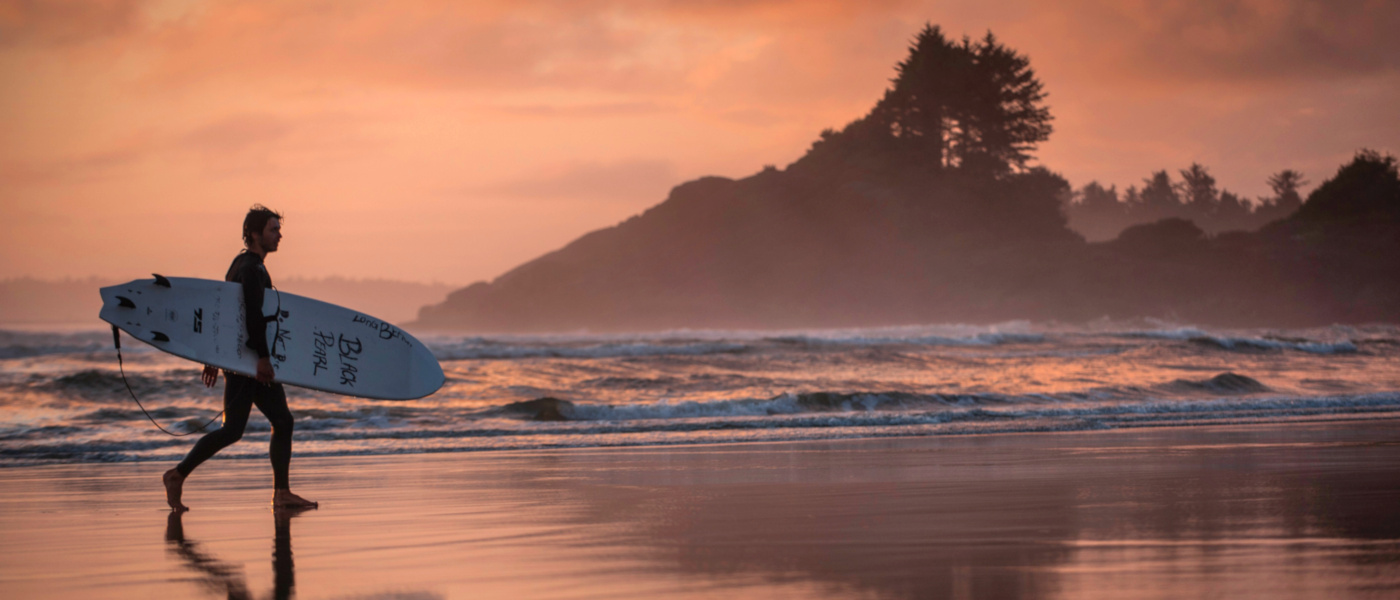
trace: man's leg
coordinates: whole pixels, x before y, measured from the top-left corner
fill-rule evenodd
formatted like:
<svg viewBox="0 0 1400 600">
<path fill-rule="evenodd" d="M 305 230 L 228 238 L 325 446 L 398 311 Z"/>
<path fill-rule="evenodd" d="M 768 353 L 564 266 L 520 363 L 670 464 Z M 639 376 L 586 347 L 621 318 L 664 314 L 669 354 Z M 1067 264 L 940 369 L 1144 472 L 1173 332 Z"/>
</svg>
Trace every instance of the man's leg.
<svg viewBox="0 0 1400 600">
<path fill-rule="evenodd" d="M 223 422 L 221 428 L 202 436 L 180 464 L 164 473 L 163 477 L 168 503 L 172 509 L 179 511 L 188 510 L 181 502 L 183 482 L 188 475 L 203 462 L 225 447 L 238 441 L 242 437 L 252 405 L 251 390 L 249 384 L 258 385 L 254 379 L 226 373 L 225 379 L 224 408 Z"/>
<path fill-rule="evenodd" d="M 273 505 L 283 507 L 313 507 L 318 504 L 290 493 L 289 472 L 294 424 L 293 417 L 289 409 L 284 388 L 279 382 L 271 385 L 260 388 L 254 396 L 254 402 L 270 422 L 272 429 L 269 453 L 274 473 L 274 492 Z"/>
</svg>

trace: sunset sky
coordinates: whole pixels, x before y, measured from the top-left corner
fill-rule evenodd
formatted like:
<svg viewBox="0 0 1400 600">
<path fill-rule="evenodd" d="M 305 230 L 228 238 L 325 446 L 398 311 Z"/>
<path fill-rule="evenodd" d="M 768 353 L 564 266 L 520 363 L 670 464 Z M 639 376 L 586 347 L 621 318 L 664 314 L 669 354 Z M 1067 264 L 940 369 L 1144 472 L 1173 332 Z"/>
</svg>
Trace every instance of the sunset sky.
<svg viewBox="0 0 1400 600">
<path fill-rule="evenodd" d="M 1229 189 L 1252 198 L 1266 193 L 1265 177 L 1286 167 L 1301 170 L 1316 185 L 1361 147 L 1400 152 L 1400 4 L 1390 0 L 1266 0 L 888 1 L 756 0 L 396 1 L 0 0 L 0 278 L 171 275 L 220 278 L 238 248 L 241 217 L 251 203 L 263 203 L 287 214 L 282 249 L 268 263 L 274 277 L 371 277 L 464 284 L 493 277 L 588 231 L 612 225 L 663 200 L 671 186 L 704 175 L 740 177 L 797 160 L 824 127 L 839 128 L 868 111 L 888 84 L 913 37 L 927 21 L 955 36 L 993 33 L 1029 58 L 1047 89 L 1056 132 L 1038 151 L 1039 162 L 1079 186 L 1091 180 L 1125 187 L 1156 171 L 1202 162 Z"/>
</svg>

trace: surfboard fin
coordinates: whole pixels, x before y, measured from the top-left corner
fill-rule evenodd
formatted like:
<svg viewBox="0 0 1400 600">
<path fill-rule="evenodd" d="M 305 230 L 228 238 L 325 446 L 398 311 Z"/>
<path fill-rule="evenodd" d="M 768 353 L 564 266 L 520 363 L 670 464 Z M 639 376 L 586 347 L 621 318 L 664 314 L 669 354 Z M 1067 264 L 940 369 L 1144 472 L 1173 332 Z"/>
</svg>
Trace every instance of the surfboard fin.
<svg viewBox="0 0 1400 600">
<path fill-rule="evenodd" d="M 159 274 L 152 274 L 155 278 L 155 285 L 170 288 L 171 284 L 169 280 L 165 277 Z"/>
<path fill-rule="evenodd" d="M 152 331 L 152 341 L 161 342 L 169 342 L 170 338 L 165 334 L 161 332 L 156 331 Z"/>
<path fill-rule="evenodd" d="M 121 296 L 115 296 L 119 301 L 119 307 L 124 308 L 137 308 L 133 301 L 128 298 Z"/>
</svg>

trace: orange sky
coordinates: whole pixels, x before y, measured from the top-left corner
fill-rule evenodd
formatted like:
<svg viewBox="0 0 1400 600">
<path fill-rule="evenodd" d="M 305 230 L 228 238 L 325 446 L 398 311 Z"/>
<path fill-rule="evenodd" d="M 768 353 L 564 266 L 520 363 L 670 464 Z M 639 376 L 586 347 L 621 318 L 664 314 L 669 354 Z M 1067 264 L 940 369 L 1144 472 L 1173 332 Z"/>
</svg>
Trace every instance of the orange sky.
<svg viewBox="0 0 1400 600">
<path fill-rule="evenodd" d="M 171 275 L 219 278 L 238 249 L 241 214 L 255 201 L 287 213 L 282 250 L 268 262 L 274 276 L 380 277 L 461 284 L 489 278 L 593 229 L 609 226 L 663 200 L 671 186 L 710 173 L 738 178 L 797 159 L 824 127 L 840 127 L 865 113 L 879 97 L 917 29 L 931 21 L 952 35 L 993 33 L 1029 57 L 1047 89 L 1056 131 L 1038 153 L 1042 163 L 1079 186 L 1093 179 L 1126 187 L 1158 169 L 1205 163 L 1224 187 L 1253 197 L 1265 193 L 1264 177 L 1283 168 L 1301 169 L 1317 184 L 1360 147 L 1400 151 L 1400 5 L 1390 0 L 1261 0 L 889 1 L 755 0 L 397 1 L 0 0 L 0 278 Z"/>
</svg>

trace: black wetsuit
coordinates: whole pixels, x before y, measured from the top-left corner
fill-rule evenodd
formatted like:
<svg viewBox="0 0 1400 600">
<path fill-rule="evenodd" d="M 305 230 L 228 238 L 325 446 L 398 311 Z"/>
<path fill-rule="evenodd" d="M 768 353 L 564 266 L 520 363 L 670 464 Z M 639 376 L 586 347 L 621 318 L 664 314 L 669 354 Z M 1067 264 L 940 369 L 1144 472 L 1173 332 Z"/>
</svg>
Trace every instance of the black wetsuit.
<svg viewBox="0 0 1400 600">
<path fill-rule="evenodd" d="M 275 382 L 265 386 L 253 378 L 224 370 L 226 384 L 224 398 L 224 420 L 221 428 L 202 437 L 176 469 L 187 477 L 196 467 L 222 449 L 242 438 L 252 406 L 256 405 L 272 424 L 270 456 L 274 472 L 275 489 L 289 489 L 289 467 L 291 452 L 293 420 L 282 384 Z M 244 251 L 235 258 L 226 275 L 226 281 L 242 283 L 245 316 L 248 332 L 247 346 L 261 358 L 270 356 L 263 311 L 264 290 L 273 286 L 259 254 Z"/>
</svg>

